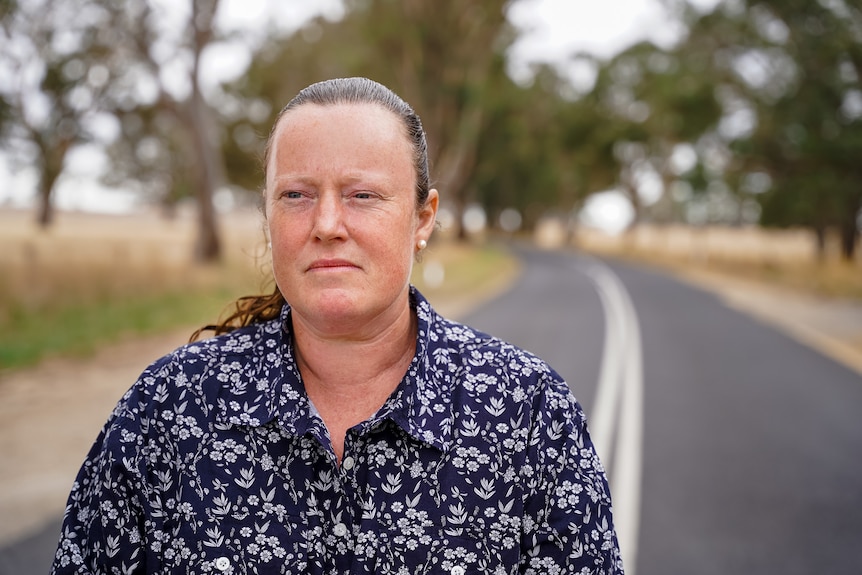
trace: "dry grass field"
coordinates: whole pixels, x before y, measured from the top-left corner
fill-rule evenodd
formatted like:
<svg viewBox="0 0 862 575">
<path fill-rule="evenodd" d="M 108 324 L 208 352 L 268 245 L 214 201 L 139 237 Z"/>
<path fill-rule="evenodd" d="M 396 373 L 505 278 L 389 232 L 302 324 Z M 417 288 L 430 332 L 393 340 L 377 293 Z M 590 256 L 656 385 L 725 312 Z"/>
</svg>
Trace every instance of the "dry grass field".
<svg viewBox="0 0 862 575">
<path fill-rule="evenodd" d="M 170 220 L 151 212 L 120 217 L 77 213 L 59 213 L 55 225 L 45 231 L 34 227 L 32 213 L 0 209 L 0 369 L 25 366 L 57 354 L 91 354 L 103 343 L 129 336 L 154 333 L 182 326 L 197 326 L 214 321 L 237 296 L 271 291 L 268 259 L 260 214 L 253 210 L 222 215 L 220 224 L 225 257 L 219 265 L 203 266 L 194 264 L 192 257 L 196 226 L 192 214 L 181 214 Z M 421 264 L 416 267 L 413 280 L 443 312 L 453 315 L 477 297 L 488 294 L 514 275 L 517 264 L 497 250 L 457 245 L 441 238 L 430 245 Z"/>
<path fill-rule="evenodd" d="M 194 220 L 186 216 L 168 220 L 152 214 L 119 217 L 60 212 L 55 225 L 44 231 L 34 226 L 30 212 L 0 211 L 0 369 L 34 363 L 43 356 L 68 352 L 90 352 L 103 341 L 111 341 L 128 333 L 145 333 L 211 318 L 232 295 L 258 290 L 262 275 L 259 270 L 263 245 L 258 214 L 235 214 L 221 222 L 225 248 L 224 262 L 215 266 L 193 265 Z"/>
<path fill-rule="evenodd" d="M 706 272 L 778 286 L 813 295 L 862 301 L 862 254 L 858 254 L 854 263 L 840 260 L 837 238 L 829 237 L 826 256 L 821 262 L 817 259 L 813 234 L 806 230 L 767 230 L 759 228 L 696 227 L 680 226 L 651 226 L 643 225 L 626 234 L 611 236 L 585 228 L 578 230 L 573 240 L 575 245 L 585 250 L 648 263 L 686 272 Z"/>
<path fill-rule="evenodd" d="M 22 306 L 35 309 L 68 302 L 95 301 L 114 296 L 190 287 L 210 280 L 213 270 L 191 265 L 195 230 L 193 218 L 186 216 L 167 219 L 152 213 L 123 216 L 110 216 L 76 213 L 59 213 L 56 224 L 44 231 L 34 226 L 31 213 L 18 211 L 0 211 L 0 268 L 3 272 L 0 288 L 4 302 L 13 301 Z M 259 214 L 252 212 L 234 214 L 220 222 L 226 249 L 225 265 L 231 268 L 252 270 L 256 254 L 261 256 L 264 247 Z"/>
</svg>

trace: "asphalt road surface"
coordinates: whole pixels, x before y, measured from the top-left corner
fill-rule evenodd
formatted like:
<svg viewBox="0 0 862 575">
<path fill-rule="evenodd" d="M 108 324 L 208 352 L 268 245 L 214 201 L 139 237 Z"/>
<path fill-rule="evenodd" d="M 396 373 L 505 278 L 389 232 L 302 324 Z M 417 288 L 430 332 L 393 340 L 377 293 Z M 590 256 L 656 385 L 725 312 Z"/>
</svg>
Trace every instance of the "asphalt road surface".
<svg viewBox="0 0 862 575">
<path fill-rule="evenodd" d="M 862 377 L 766 326 L 723 305 L 716 297 L 647 269 L 607 263 L 630 296 L 638 318 L 643 361 L 642 466 L 636 560 L 628 559 L 627 572 L 639 575 L 816 574 L 862 574 Z M 591 418 L 602 356 L 603 310 L 588 272 L 595 262 L 572 254 L 524 252 L 524 278 L 509 292 L 475 311 L 464 321 L 536 352 L 565 377 Z M 616 460 L 608 471 L 613 488 Z"/>
<path fill-rule="evenodd" d="M 574 254 L 523 250 L 524 273 L 511 290 L 461 319 L 540 355 L 567 379 L 586 411 L 608 470 L 618 515 L 624 524 L 619 527 L 628 573 L 642 575 L 862 574 L 862 377 L 764 325 L 723 305 L 716 297 L 644 268 L 598 261 Z M 0 551 L 0 575 L 47 574 L 59 526 L 50 524 L 43 531 Z"/>
</svg>

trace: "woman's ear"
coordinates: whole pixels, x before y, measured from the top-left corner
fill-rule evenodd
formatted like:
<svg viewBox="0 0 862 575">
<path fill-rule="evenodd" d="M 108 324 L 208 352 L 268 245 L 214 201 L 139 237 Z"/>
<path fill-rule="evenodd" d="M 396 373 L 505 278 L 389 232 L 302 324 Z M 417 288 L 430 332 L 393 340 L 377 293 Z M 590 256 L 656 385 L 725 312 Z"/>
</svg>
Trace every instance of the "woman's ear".
<svg viewBox="0 0 862 575">
<path fill-rule="evenodd" d="M 418 238 L 427 240 L 431 235 L 434 229 L 436 222 L 436 218 L 439 206 L 439 192 L 435 189 L 430 189 L 424 205 L 420 209 L 418 213 L 419 222 L 417 232 Z"/>
</svg>

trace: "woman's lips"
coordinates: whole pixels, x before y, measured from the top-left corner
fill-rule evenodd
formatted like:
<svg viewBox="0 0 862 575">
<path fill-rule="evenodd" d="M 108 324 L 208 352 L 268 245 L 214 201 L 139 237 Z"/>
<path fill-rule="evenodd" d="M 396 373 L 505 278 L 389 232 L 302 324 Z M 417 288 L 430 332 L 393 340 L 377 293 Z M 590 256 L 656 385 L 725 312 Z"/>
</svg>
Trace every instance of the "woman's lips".
<svg viewBox="0 0 862 575">
<path fill-rule="evenodd" d="M 324 271 L 331 270 L 335 271 L 341 269 L 358 269 L 358 266 L 349 261 L 340 259 L 321 259 L 313 262 L 308 268 L 309 271 Z"/>
</svg>

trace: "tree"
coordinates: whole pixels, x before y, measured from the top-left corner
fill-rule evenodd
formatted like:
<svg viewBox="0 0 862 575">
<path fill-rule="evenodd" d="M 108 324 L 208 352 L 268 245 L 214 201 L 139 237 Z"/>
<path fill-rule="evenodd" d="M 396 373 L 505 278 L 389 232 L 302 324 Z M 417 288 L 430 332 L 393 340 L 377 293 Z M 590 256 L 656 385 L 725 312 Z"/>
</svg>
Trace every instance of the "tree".
<svg viewBox="0 0 862 575">
<path fill-rule="evenodd" d="M 3 120 L 0 124 L 0 147 L 12 156 L 14 162 L 20 166 L 32 166 L 36 169 L 38 201 L 37 222 L 42 226 L 48 226 L 53 220 L 52 200 L 54 189 L 65 168 L 68 155 L 75 147 L 95 139 L 94 127 L 118 61 L 107 11 L 86 0 L 47 0 L 18 3 L 7 0 L 0 5 L 0 41 L 5 47 L 0 53 L 0 97 L 3 103 Z"/>
<path fill-rule="evenodd" d="M 604 120 L 618 167 L 618 184 L 633 206 L 636 224 L 644 212 L 640 190 L 644 178 L 650 174 L 661 183 L 661 196 L 651 211 L 654 219 L 665 221 L 673 217 L 669 192 L 671 185 L 678 177 L 672 164 L 674 153 L 679 145 L 694 146 L 699 139 L 716 127 L 723 112 L 716 97 L 714 79 L 709 73 L 708 63 L 709 55 L 688 45 L 675 49 L 665 50 L 645 41 L 625 50 L 600 66 L 592 98 L 596 109 Z"/>
<path fill-rule="evenodd" d="M 548 66 L 536 66 L 533 81 L 524 86 L 514 83 L 505 73 L 504 61 L 501 57 L 494 75 L 493 98 L 488 101 L 487 124 L 481 134 L 473 180 L 483 207 L 492 215 L 506 208 L 514 208 L 524 215 L 524 228 L 531 229 L 540 217 L 549 212 L 573 214 L 589 194 L 607 189 L 616 184 L 618 167 L 613 158 L 610 124 L 597 108 L 595 99 L 588 95 L 574 98 L 568 81 L 556 70 Z"/>
<path fill-rule="evenodd" d="M 97 140 L 97 119 L 119 127 L 119 138 L 105 144 L 114 166 L 105 177 L 110 183 L 131 185 L 130 181 L 144 181 L 167 197 L 178 197 L 190 191 L 197 199 L 199 221 L 195 257 L 201 261 L 218 260 L 221 251 L 212 196 L 224 180 L 219 127 L 201 88 L 201 64 L 204 53 L 216 38 L 213 26 L 219 0 L 190 0 L 179 12 L 183 21 L 180 33 L 171 39 L 163 30 L 167 21 L 166 6 L 144 1 L 120 0 L 35 0 L 19 3 L 7 0 L 1 4 L 2 42 L 7 48 L 0 52 L 0 72 L 7 81 L 0 82 L 0 97 L 11 111 L 2 125 L 2 147 L 16 156 L 19 164 L 31 164 L 27 159 L 35 156 L 38 173 L 39 223 L 49 225 L 52 213 L 52 194 L 70 151 L 76 146 Z M 169 85 L 164 72 L 167 64 L 184 72 L 186 88 Z"/>
<path fill-rule="evenodd" d="M 471 188 L 468 183 L 476 166 L 479 137 L 486 124 L 488 102 L 496 96 L 490 88 L 495 61 L 512 39 L 504 13 L 509 0 L 426 2 L 422 0 L 371 0 L 346 2 L 347 13 L 339 22 L 316 19 L 297 35 L 264 44 L 255 56 L 247 75 L 226 88 L 248 104 L 241 107 L 251 113 L 265 106 L 270 112 L 251 119 L 247 113 L 234 119 L 230 128 L 236 147 L 248 146 L 252 134 L 264 134 L 282 105 L 304 85 L 327 77 L 360 75 L 370 77 L 387 85 L 407 100 L 421 116 L 429 137 L 429 155 L 434 174 L 445 201 L 459 213 L 467 203 Z M 250 174 L 254 164 L 244 162 L 236 166 L 244 174 Z"/>
<path fill-rule="evenodd" d="M 752 150 L 761 153 L 762 163 L 769 171 L 774 183 L 772 191 L 764 197 L 764 217 L 766 223 L 782 225 L 800 224 L 815 228 L 821 238 L 824 227 L 835 227 L 840 233 L 842 254 L 848 260 L 853 259 L 859 233 L 857 219 L 862 210 L 862 171 L 858 160 L 862 150 L 862 44 L 858 36 L 862 20 L 862 8 L 841 3 L 797 2 L 788 5 L 778 2 L 753 2 L 749 10 L 764 13 L 783 23 L 787 30 L 787 39 L 783 48 L 796 65 L 796 83 L 772 102 L 760 102 L 759 115 L 764 120 L 752 137 Z M 775 203 L 796 206 L 788 210 L 776 209 Z M 781 213 L 789 215 L 789 219 L 780 218 Z"/>
<path fill-rule="evenodd" d="M 160 12 L 163 8 L 146 1 L 101 0 L 112 15 L 112 26 L 121 33 L 121 41 L 128 51 L 124 75 L 112 87 L 110 108 L 120 121 L 122 138 L 110 152 L 115 168 L 109 176 L 115 184 L 132 180 L 147 181 L 154 185 L 167 205 L 188 194 L 196 198 L 198 231 L 194 255 L 197 261 L 208 262 L 220 259 L 221 247 L 213 196 L 225 180 L 221 143 L 221 129 L 211 105 L 204 96 L 201 85 L 201 64 L 205 50 L 215 41 L 214 21 L 220 0 L 191 0 L 180 7 L 180 33 L 171 38 L 163 29 L 168 15 Z M 170 83 L 163 72 L 167 65 L 180 72 L 181 84 L 177 86 Z M 149 97 L 140 94 L 152 91 Z"/>
<path fill-rule="evenodd" d="M 394 65 L 383 67 L 377 71 L 383 81 L 397 87 L 420 114 L 430 136 L 429 155 L 439 185 L 458 218 L 458 236 L 464 237 L 460 216 L 469 201 L 469 182 L 476 164 L 480 134 L 486 126 L 488 102 L 496 96 L 491 89 L 495 60 L 514 39 L 504 15 L 510 0 L 487 0 L 467 2 L 447 0 L 432 3 L 421 0 L 372 0 L 367 10 L 356 12 L 362 18 L 360 26 L 367 45 L 377 47 L 365 62 L 382 62 L 396 53 L 399 57 Z"/>
<path fill-rule="evenodd" d="M 750 126 L 727 140 L 735 155 L 729 168 L 731 178 L 744 182 L 748 174 L 767 173 L 772 186 L 759 196 L 763 209 L 762 221 L 765 225 L 810 227 L 817 235 L 821 249 L 827 228 L 840 230 L 843 257 L 852 260 L 859 235 L 857 219 L 862 207 L 862 173 L 858 161 L 862 147 L 862 43 L 858 37 L 862 24 L 862 9 L 840 0 L 830 2 L 811 0 L 753 0 L 724 6 L 696 21 L 691 38 L 709 38 L 721 47 L 712 61 L 713 72 L 743 111 L 751 116 Z"/>
</svg>

